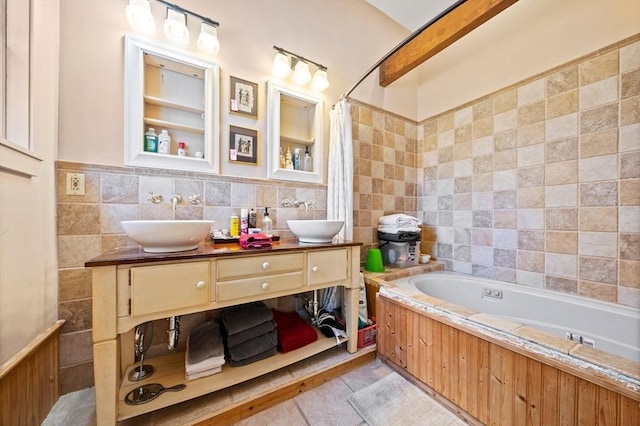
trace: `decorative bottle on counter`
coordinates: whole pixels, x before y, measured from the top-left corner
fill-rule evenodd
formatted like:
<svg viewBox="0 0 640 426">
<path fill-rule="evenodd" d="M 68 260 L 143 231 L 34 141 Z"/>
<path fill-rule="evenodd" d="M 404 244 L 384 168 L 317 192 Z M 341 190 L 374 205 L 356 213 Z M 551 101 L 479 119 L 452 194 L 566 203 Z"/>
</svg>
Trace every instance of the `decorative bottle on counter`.
<svg viewBox="0 0 640 426">
<path fill-rule="evenodd" d="M 145 133 L 144 138 L 144 151 L 149 152 L 158 153 L 158 137 L 156 133 L 154 128 L 149 128 L 147 132 Z"/>
<path fill-rule="evenodd" d="M 269 215 L 268 211 L 268 207 L 265 207 L 265 212 L 263 217 L 262 222 L 261 232 L 266 235 L 270 237 L 272 236 L 272 231 L 273 223 Z"/>
</svg>

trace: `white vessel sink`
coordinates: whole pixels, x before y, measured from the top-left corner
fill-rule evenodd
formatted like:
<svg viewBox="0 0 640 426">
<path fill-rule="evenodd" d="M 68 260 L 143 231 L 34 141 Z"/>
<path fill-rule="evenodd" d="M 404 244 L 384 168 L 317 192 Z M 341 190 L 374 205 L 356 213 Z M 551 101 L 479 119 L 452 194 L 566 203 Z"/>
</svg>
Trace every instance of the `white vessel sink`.
<svg viewBox="0 0 640 426">
<path fill-rule="evenodd" d="M 288 220 L 287 223 L 289 228 L 298 238 L 299 242 L 306 243 L 324 243 L 331 242 L 332 238 L 341 230 L 345 222 L 341 220 Z"/>
<path fill-rule="evenodd" d="M 211 228 L 215 222 L 210 220 L 133 220 L 120 222 L 126 234 L 134 241 L 142 246 L 145 252 L 156 253 L 184 251 L 195 249 L 209 234 Z"/>
</svg>

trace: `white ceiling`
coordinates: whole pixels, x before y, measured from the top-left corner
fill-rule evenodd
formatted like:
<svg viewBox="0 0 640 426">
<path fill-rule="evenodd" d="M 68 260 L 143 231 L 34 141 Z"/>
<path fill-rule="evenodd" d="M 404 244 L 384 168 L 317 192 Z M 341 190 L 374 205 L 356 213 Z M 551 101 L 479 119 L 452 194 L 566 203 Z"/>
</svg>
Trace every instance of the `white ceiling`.
<svg viewBox="0 0 640 426">
<path fill-rule="evenodd" d="M 403 26 L 411 32 L 413 32 L 428 22 L 450 6 L 454 4 L 458 0 L 366 0 L 366 1 Z"/>
</svg>

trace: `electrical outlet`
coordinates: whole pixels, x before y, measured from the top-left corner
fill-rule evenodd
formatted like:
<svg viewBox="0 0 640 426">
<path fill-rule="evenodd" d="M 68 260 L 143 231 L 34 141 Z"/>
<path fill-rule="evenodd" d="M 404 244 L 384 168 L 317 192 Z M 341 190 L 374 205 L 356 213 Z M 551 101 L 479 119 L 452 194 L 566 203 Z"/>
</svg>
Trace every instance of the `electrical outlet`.
<svg viewBox="0 0 640 426">
<path fill-rule="evenodd" d="M 85 175 L 81 173 L 66 173 L 66 195 L 85 195 Z"/>
</svg>

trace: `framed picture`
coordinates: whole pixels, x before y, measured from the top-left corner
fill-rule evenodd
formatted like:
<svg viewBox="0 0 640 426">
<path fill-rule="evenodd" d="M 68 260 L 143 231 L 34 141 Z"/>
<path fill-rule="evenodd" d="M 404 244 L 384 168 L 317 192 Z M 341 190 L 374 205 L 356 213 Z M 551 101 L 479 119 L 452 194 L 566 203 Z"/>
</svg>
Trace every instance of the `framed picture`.
<svg viewBox="0 0 640 426">
<path fill-rule="evenodd" d="M 230 79 L 230 112 L 237 114 L 257 118 L 258 94 L 258 85 L 254 83 L 231 76 Z"/>
<path fill-rule="evenodd" d="M 231 161 L 257 164 L 257 152 L 258 148 L 257 143 L 257 131 L 234 126 L 230 126 L 229 141 L 229 160 Z"/>
</svg>

